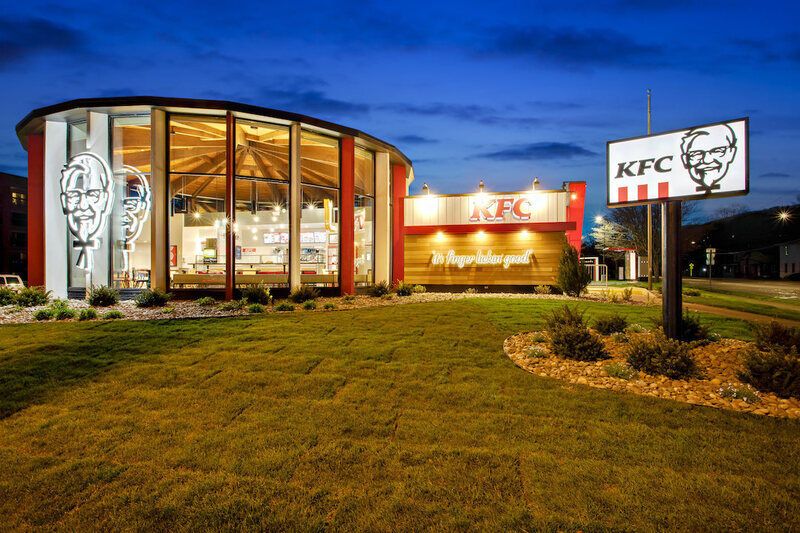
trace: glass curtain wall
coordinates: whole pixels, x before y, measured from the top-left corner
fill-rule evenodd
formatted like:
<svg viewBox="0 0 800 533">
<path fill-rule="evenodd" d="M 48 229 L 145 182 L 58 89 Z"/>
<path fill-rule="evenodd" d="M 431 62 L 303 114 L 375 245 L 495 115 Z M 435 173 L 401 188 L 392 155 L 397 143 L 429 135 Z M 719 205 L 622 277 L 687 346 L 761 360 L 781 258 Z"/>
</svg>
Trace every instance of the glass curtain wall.
<svg viewBox="0 0 800 533">
<path fill-rule="evenodd" d="M 73 242 L 75 239 L 67 228 L 66 233 L 68 257 L 68 288 L 86 288 L 86 271 L 76 266 L 79 251 L 73 248 Z M 83 121 L 69 124 L 67 128 L 67 161 L 74 156 L 87 150 L 87 122 Z"/>
<path fill-rule="evenodd" d="M 301 235 L 301 255 L 300 260 L 301 282 L 310 285 L 336 287 L 339 283 L 339 194 L 340 180 L 339 141 L 333 138 L 303 130 L 301 134 L 301 176 L 302 188 Z"/>
<path fill-rule="evenodd" d="M 354 280 L 356 286 L 372 285 L 374 281 L 374 217 L 375 195 L 375 157 L 373 152 L 355 147 L 355 177 L 354 190 L 355 194 L 354 215 Z"/>
<path fill-rule="evenodd" d="M 237 287 L 259 284 L 281 287 L 288 287 L 289 252 L 289 128 L 281 126 L 251 121 L 237 120 L 235 129 L 236 143 L 235 168 L 235 218 L 234 229 L 236 238 L 235 261 L 235 283 Z"/>
<path fill-rule="evenodd" d="M 151 128 L 150 115 L 145 116 L 121 117 L 112 117 L 112 169 L 114 176 L 115 195 L 111 216 L 111 227 L 113 248 L 112 255 L 112 285 L 117 288 L 146 288 L 150 286 L 151 248 L 151 219 L 152 201 L 151 178 Z"/>
<path fill-rule="evenodd" d="M 171 286 L 177 288 L 225 288 L 226 228 L 228 221 L 225 212 L 226 186 L 226 120 L 221 117 L 189 116 L 171 116 L 169 122 L 169 179 L 170 187 L 169 254 Z"/>
</svg>

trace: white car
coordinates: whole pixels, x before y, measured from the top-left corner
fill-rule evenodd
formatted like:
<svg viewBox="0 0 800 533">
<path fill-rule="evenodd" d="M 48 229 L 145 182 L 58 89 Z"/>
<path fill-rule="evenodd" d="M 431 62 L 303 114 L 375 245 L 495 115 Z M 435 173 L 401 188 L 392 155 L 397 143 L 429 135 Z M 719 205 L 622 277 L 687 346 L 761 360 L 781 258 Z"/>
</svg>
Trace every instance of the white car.
<svg viewBox="0 0 800 533">
<path fill-rule="evenodd" d="M 18 291 L 24 288 L 24 284 L 22 280 L 18 275 L 0 274 L 0 287 L 7 287 L 15 291 Z"/>
</svg>

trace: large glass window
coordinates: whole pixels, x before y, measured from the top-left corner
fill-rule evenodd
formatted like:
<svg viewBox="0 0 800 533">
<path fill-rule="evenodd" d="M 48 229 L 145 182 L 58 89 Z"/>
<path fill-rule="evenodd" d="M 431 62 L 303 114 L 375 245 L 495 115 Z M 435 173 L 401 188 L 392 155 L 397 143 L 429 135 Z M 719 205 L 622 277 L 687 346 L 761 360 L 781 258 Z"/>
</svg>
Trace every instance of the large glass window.
<svg viewBox="0 0 800 533">
<path fill-rule="evenodd" d="M 273 286 L 288 286 L 289 256 L 289 128 L 281 126 L 238 120 L 236 124 L 236 181 L 235 185 L 236 205 L 236 219 L 234 225 L 236 237 L 235 261 L 236 265 L 235 282 L 238 287 L 254 284 L 265 284 Z"/>
<path fill-rule="evenodd" d="M 68 287 L 73 288 L 85 288 L 87 271 L 78 267 L 77 262 L 80 250 L 74 248 L 73 243 L 75 238 L 67 228 L 66 233 L 68 257 Z M 74 156 L 87 150 L 87 122 L 83 121 L 69 124 L 67 128 L 67 161 Z"/>
<path fill-rule="evenodd" d="M 225 287 L 226 229 L 228 222 L 225 212 L 226 186 L 226 123 L 224 118 L 194 116 L 190 117 L 172 116 L 169 122 L 170 217 L 169 230 L 170 249 L 169 253 L 171 286 L 178 288 L 192 287 L 209 288 Z"/>
<path fill-rule="evenodd" d="M 354 280 L 356 285 L 370 285 L 374 283 L 374 212 L 375 200 L 374 196 L 375 184 L 375 153 L 356 147 L 355 152 L 355 177 L 354 190 L 355 194 L 354 215 Z"/>
<path fill-rule="evenodd" d="M 339 140 L 303 130 L 301 134 L 301 170 L 302 192 L 301 231 L 301 255 L 300 259 L 301 281 L 306 284 L 322 286 L 338 286 L 339 258 L 339 190 L 340 180 L 339 157 Z"/>
<path fill-rule="evenodd" d="M 111 228 L 113 245 L 112 262 L 112 282 L 116 288 L 146 288 L 150 286 L 151 248 L 151 217 L 152 201 L 151 178 L 151 129 L 149 116 L 136 116 L 134 117 L 116 117 L 112 119 L 112 168 L 114 175 L 115 189 Z"/>
</svg>

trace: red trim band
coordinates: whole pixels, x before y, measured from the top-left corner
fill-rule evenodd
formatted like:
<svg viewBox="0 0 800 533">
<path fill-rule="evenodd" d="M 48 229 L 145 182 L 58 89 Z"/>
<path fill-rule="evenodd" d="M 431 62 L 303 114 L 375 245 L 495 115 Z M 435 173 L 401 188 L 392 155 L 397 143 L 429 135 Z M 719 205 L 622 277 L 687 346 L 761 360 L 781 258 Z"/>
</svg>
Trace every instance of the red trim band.
<svg viewBox="0 0 800 533">
<path fill-rule="evenodd" d="M 488 233 L 507 233 L 525 230 L 536 232 L 563 232 L 577 229 L 575 220 L 565 222 L 516 223 L 510 224 L 470 224 L 426 226 L 408 226 L 404 228 L 405 235 L 419 235 L 434 234 L 440 231 L 451 234 L 462 234 L 473 233 L 479 231 L 484 231 Z"/>
</svg>

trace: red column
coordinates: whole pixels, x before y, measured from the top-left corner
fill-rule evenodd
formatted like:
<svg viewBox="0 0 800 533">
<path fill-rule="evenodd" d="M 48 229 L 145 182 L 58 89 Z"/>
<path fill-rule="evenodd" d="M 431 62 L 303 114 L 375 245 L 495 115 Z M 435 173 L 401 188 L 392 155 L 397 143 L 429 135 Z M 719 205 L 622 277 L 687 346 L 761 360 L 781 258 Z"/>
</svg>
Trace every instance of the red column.
<svg viewBox="0 0 800 533">
<path fill-rule="evenodd" d="M 567 221 L 575 223 L 575 229 L 566 231 L 567 241 L 577 250 L 579 257 L 581 251 L 582 233 L 582 229 L 584 214 L 586 186 L 586 182 L 568 182 L 568 192 L 570 196 L 569 204 L 566 215 Z"/>
<path fill-rule="evenodd" d="M 404 210 L 403 199 L 407 195 L 406 178 L 406 170 L 404 165 L 395 163 L 392 167 L 392 195 L 393 199 L 392 214 L 392 278 L 391 280 L 392 284 L 404 279 Z"/>
<path fill-rule="evenodd" d="M 225 300 L 232 300 L 234 295 L 235 275 L 235 234 L 234 230 L 235 216 L 235 178 L 234 174 L 235 164 L 235 119 L 232 113 L 228 112 L 226 116 L 226 189 L 225 212 L 228 223 L 226 227 L 226 252 L 225 263 L 226 267 L 225 286 Z"/>
<path fill-rule="evenodd" d="M 27 190 L 28 200 L 28 244 L 27 265 L 28 269 L 27 280 L 29 286 L 45 286 L 45 231 L 44 208 L 44 134 L 29 134 L 28 139 L 28 186 Z"/>
<path fill-rule="evenodd" d="M 354 194 L 355 150 L 354 139 L 350 137 L 342 137 L 340 144 L 341 181 L 340 216 L 340 256 L 339 261 L 340 283 L 340 291 L 342 295 L 355 293 L 354 280 Z"/>
</svg>

